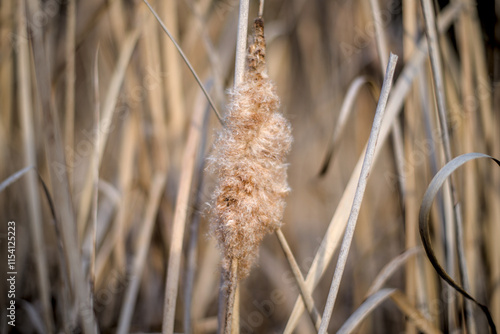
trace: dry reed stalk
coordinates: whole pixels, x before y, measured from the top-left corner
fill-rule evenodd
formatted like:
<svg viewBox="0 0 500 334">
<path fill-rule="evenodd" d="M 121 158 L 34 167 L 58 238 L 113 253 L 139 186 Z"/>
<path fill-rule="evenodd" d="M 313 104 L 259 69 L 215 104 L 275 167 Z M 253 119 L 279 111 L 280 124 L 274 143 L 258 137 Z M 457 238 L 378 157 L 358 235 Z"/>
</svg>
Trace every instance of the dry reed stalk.
<svg viewBox="0 0 500 334">
<path fill-rule="evenodd" d="M 36 275 L 38 281 L 40 297 L 43 308 L 43 316 L 45 327 L 44 331 L 51 332 L 54 330 L 53 316 L 51 311 L 49 277 L 46 255 L 44 248 L 45 243 L 44 236 L 41 203 L 38 188 L 38 181 L 36 173 L 28 173 L 26 177 L 26 193 L 28 198 L 30 230 L 31 238 L 33 246 L 33 252 L 35 257 Z M 27 40 L 20 39 L 18 43 L 18 49 L 16 67 L 16 74 L 19 85 L 17 89 L 23 141 L 24 164 L 27 166 L 37 166 L 36 149 L 36 134 L 34 125 L 32 105 L 33 106 L 31 87 L 31 66 L 29 54 L 30 54 Z M 21 36 L 27 35 L 27 27 L 25 17 L 25 0 L 18 1 L 17 16 L 17 33 Z"/>
<path fill-rule="evenodd" d="M 191 310 L 193 303 L 193 290 L 195 275 L 197 267 L 198 258 L 197 254 L 199 250 L 198 244 L 200 223 L 201 219 L 199 214 L 195 214 L 191 223 L 186 263 L 186 274 L 184 294 L 184 333 L 188 334 L 192 333 L 192 314 Z M 200 204 L 200 187 L 198 186 L 196 204 Z M 201 186 L 201 179 L 199 183 Z M 203 151 L 203 147 L 202 149 L 199 151 Z"/>
<path fill-rule="evenodd" d="M 4 154 L 8 151 L 7 146 L 8 138 L 11 138 L 11 129 L 10 125 L 13 114 L 13 109 L 14 89 L 13 85 L 4 85 L 0 91 L 0 97 L 2 112 L 0 116 L 1 117 L 0 128 L 0 157 L 4 158 Z M 14 68 L 14 54 L 11 52 L 5 55 L 0 63 L 0 78 L 1 82 L 11 82 Z M 15 46 L 16 40 L 9 36 L 9 32 L 18 30 L 15 27 L 15 22 L 6 19 L 1 21 L 0 26 L 0 34 L 2 50 L 12 50 L 8 47 L 4 47 L 4 43 L 8 40 L 11 44 L 11 46 Z M 14 2 L 10 1 L 3 1 L 0 5 L 0 14 L 2 18 L 16 17 Z M 1 176 L 5 174 L 3 169 L 8 166 L 4 165 L 0 167 Z"/>
<path fill-rule="evenodd" d="M 388 62 L 389 51 L 386 34 L 385 33 L 382 26 L 381 9 L 380 10 L 379 0 L 370 0 L 371 13 L 375 26 L 375 35 L 380 64 L 381 73 L 384 73 L 386 65 Z M 394 154 L 395 163 L 398 176 L 398 182 L 400 193 L 402 203 L 403 203 L 406 195 L 404 182 L 402 181 L 406 178 L 404 166 L 404 148 L 403 137 L 400 123 L 397 121 L 393 123 L 391 132 Z"/>
<path fill-rule="evenodd" d="M 165 109 L 160 84 L 148 87 L 147 96 L 147 100 L 151 116 L 154 136 L 153 141 L 153 148 L 152 152 L 153 156 L 154 169 L 160 171 L 165 171 L 168 165 L 167 136 L 167 129 L 164 112 Z M 143 52 L 145 67 L 151 69 L 161 69 L 159 41 L 159 36 L 156 22 L 149 19 L 143 32 L 146 38 L 144 40 L 145 44 L 141 51 Z"/>
<path fill-rule="evenodd" d="M 193 296 L 196 296 L 196 303 L 200 302 L 199 295 L 193 294 L 195 278 L 198 268 L 198 253 L 200 248 L 198 244 L 199 238 L 201 219 L 201 210 L 196 210 L 193 214 L 193 216 L 190 228 L 188 249 L 187 252 L 184 297 L 184 333 L 188 334 L 192 333 L 192 319 Z M 200 208 L 200 207 L 204 201 L 203 195 L 205 160 L 207 138 L 208 122 L 210 113 L 206 112 L 203 122 L 203 132 L 201 136 L 202 139 L 200 145 L 197 160 L 198 167 L 196 181 L 196 197 L 194 203 L 194 208 Z M 200 276 L 204 280 L 208 280 L 206 276 Z"/>
<path fill-rule="evenodd" d="M 375 152 L 384 114 L 391 89 L 396 64 L 398 57 L 391 53 L 384 80 L 371 131 L 357 186 L 343 241 L 340 250 L 339 256 L 324 312 L 322 321 L 318 333 L 325 334 L 327 330 L 333 310 L 340 285 L 341 280 L 347 259 L 355 228 L 358 216 L 371 167 L 374 160 Z"/>
<path fill-rule="evenodd" d="M 168 106 L 169 116 L 168 131 L 169 137 L 178 142 L 182 135 L 186 120 L 185 113 L 185 105 L 183 97 L 184 94 L 182 85 L 183 81 L 180 70 L 181 68 L 179 59 L 176 50 L 172 47 L 171 42 L 166 39 L 162 38 L 160 43 L 162 54 L 162 63 L 163 67 L 169 74 L 166 79 L 166 83 L 163 85 L 165 96 L 166 106 Z M 165 19 L 169 24 L 171 34 L 174 38 L 178 38 L 177 0 L 160 1 L 160 12 Z"/>
<path fill-rule="evenodd" d="M 209 20 L 209 16 L 212 5 L 212 0 L 202 0 L 198 1 L 193 1 L 189 4 L 193 7 L 194 16 L 190 16 L 186 27 L 193 27 L 197 25 L 197 21 L 201 20 L 202 22 L 207 23 Z M 182 49 L 186 51 L 187 55 L 193 53 L 193 48 L 199 40 L 200 36 L 198 29 L 188 29 L 182 41 Z"/>
<path fill-rule="evenodd" d="M 132 213 L 131 209 L 132 185 L 132 181 L 134 169 L 134 159 L 136 152 L 139 133 L 139 116 L 137 112 L 131 112 L 123 121 L 124 123 L 119 157 L 118 183 L 117 188 L 121 194 L 121 198 L 117 207 L 117 212 L 116 217 L 113 221 L 111 230 L 102 244 L 97 255 L 96 264 L 96 287 L 100 287 L 103 277 L 105 266 L 109 264 L 108 258 L 114 251 L 114 256 L 115 266 L 120 273 L 126 268 L 125 233 L 125 229 L 126 220 Z M 134 81 L 133 77 L 129 77 L 129 81 Z"/>
<path fill-rule="evenodd" d="M 497 218 L 500 217 L 500 205 L 496 205 L 500 202 L 500 170 L 494 169 L 489 183 L 487 187 L 487 194 L 493 204 L 490 207 L 487 217 L 487 226 L 485 240 L 486 246 L 491 254 L 500 254 L 500 242 L 497 241 L 500 234 L 500 225 Z M 488 287 L 490 288 L 491 294 L 490 302 L 492 315 L 496 324 L 500 323 L 500 287 L 497 282 L 500 282 L 500 264 L 496 256 L 492 255 L 486 263 L 491 270 Z M 485 104 L 490 110 L 500 110 L 500 85 L 488 85 L 488 89 L 484 92 L 485 96 L 481 100 L 486 100 L 480 104 Z M 493 131 L 492 138 L 491 150 L 496 157 L 500 157 L 500 135 L 499 131 Z M 479 60 L 483 65 L 477 70 L 478 76 L 478 80 L 483 83 L 488 83 L 489 78 L 486 72 L 486 68 L 484 60 Z M 491 127 L 498 129 L 500 123 L 500 116 L 497 111 L 496 113 L 491 113 L 492 117 Z M 493 82 L 500 82 L 500 64 L 496 62 L 494 68 L 494 73 Z M 500 49 L 497 48 L 495 52 L 495 59 L 500 59 Z M 500 36 L 500 31 L 497 30 L 496 37 Z M 482 53 L 476 49 L 476 53 Z"/>
<path fill-rule="evenodd" d="M 65 75 L 65 119 L 64 136 L 65 146 L 73 149 L 74 145 L 75 98 L 75 45 L 76 23 L 76 0 L 69 0 L 67 6 L 67 12 L 65 38 L 65 49 L 66 67 L 64 71 Z M 68 177 L 71 190 L 73 183 L 73 170 L 68 168 Z M 68 159 L 67 163 L 69 166 L 73 166 L 73 161 L 69 161 L 74 157 L 68 155 L 67 158 Z"/>
<path fill-rule="evenodd" d="M 497 169 L 493 172 L 491 184 L 487 187 L 487 193 L 493 205 L 491 205 L 488 220 L 488 234 L 485 238 L 487 247 L 491 254 L 500 254 L 500 242 L 498 242 L 498 237 L 500 234 L 500 225 L 498 222 L 498 217 L 500 217 L 500 194 L 500 171 Z M 497 283 L 500 281 L 500 264 L 497 257 L 492 255 L 487 264 L 491 269 L 489 284 L 491 291 L 491 297 L 490 299 L 492 316 L 497 324 L 500 323 L 500 288 Z M 493 131 L 493 144 L 492 150 L 496 156 L 500 156 L 500 135 L 498 131 Z M 500 106 L 500 92 L 497 87 L 496 98 L 493 107 L 494 110 L 499 110 Z M 494 117 L 495 119 L 495 124 L 500 124 L 500 117 L 497 112 Z"/>
<path fill-rule="evenodd" d="M 110 133 L 109 129 L 111 128 L 116 105 L 121 87 L 123 83 L 127 67 L 141 32 L 142 27 L 140 24 L 139 27 L 128 33 L 123 42 L 118 60 L 110 82 L 106 97 L 105 96 L 102 111 L 102 115 L 99 126 L 102 136 L 97 148 L 98 152 L 98 158 L 99 166 L 101 166 L 105 147 Z M 92 194 L 92 169 L 89 169 L 86 176 L 80 201 L 77 222 L 78 234 L 79 238 L 83 239 L 91 204 Z"/>
<path fill-rule="evenodd" d="M 416 142 L 419 130 L 418 123 L 419 115 L 418 111 L 420 110 L 417 92 L 418 85 L 414 85 L 408 95 L 404 107 L 404 138 L 405 168 L 409 171 L 405 175 L 404 183 L 405 189 L 404 219 L 405 223 L 405 245 L 406 249 L 412 249 L 417 246 L 418 242 L 418 199 L 417 170 L 415 167 Z M 423 274 L 424 270 L 417 258 L 411 258 L 406 262 L 405 281 L 405 293 L 410 303 L 414 305 L 425 305 L 426 295 L 422 286 L 424 282 Z M 406 33 L 403 38 L 404 57 L 405 62 L 410 59 L 418 42 L 418 36 L 417 11 L 418 5 L 417 0 L 409 0 L 403 3 L 403 28 Z M 411 334 L 416 333 L 416 326 L 411 322 L 406 322 L 406 333 Z M 421 78 L 415 78 L 419 81 L 424 80 Z"/>
<path fill-rule="evenodd" d="M 99 124 L 100 116 L 100 105 L 99 82 L 98 62 L 99 52 L 99 45 L 95 54 L 93 79 L 94 91 L 94 123 L 96 128 L 94 152 L 93 152 L 91 168 L 93 172 L 92 221 L 92 242 L 89 263 L 89 276 L 91 295 L 91 300 L 92 310 L 94 307 L 95 281 L 95 266 L 97 247 L 97 235 L 98 203 L 99 165 L 98 149 L 100 138 L 99 132 L 100 132 Z"/>
<path fill-rule="evenodd" d="M 440 136 L 444 151 L 444 163 L 450 161 L 452 156 L 447 117 L 448 108 L 447 107 L 444 83 L 444 77 L 442 68 L 438 37 L 435 20 L 435 15 L 433 5 L 429 0 L 421 0 L 422 9 L 424 17 L 426 34 L 428 41 L 429 56 L 431 63 L 432 75 L 440 125 Z M 446 223 L 447 268 L 450 274 L 453 275 L 455 263 L 455 246 L 458 251 L 458 262 L 460 275 L 464 283 L 468 282 L 466 265 L 463 253 L 464 247 L 463 242 L 462 219 L 460 204 L 455 191 L 454 181 L 453 176 L 446 184 L 446 189 L 444 189 L 444 194 Z M 454 330 L 453 320 L 455 304 L 450 304 L 448 310 L 450 331 Z M 451 297 L 456 293 L 452 290 L 449 290 Z M 466 317 L 470 318 L 470 312 L 466 312 Z"/>
<path fill-rule="evenodd" d="M 136 302 L 136 298 L 138 293 L 140 280 L 143 273 L 147 255 L 149 248 L 154 224 L 161 198 L 163 193 L 167 178 L 164 171 L 155 173 L 149 194 L 143 225 L 138 238 L 138 250 L 134 258 L 132 271 L 129 284 L 127 288 L 121 310 L 117 333 L 122 334 L 128 334 L 133 312 Z"/>
<path fill-rule="evenodd" d="M 216 241 L 209 237 L 203 251 L 199 253 L 200 258 L 197 265 L 196 271 L 197 275 L 193 289 L 193 296 L 196 296 L 196 302 L 193 303 L 191 309 L 191 317 L 194 322 L 204 318 L 206 310 L 216 297 L 219 288 L 220 276 L 214 270 L 214 268 L 218 268 L 220 263 L 220 258 L 219 253 L 216 247 Z"/>
<path fill-rule="evenodd" d="M 166 281 L 165 298 L 163 317 L 162 333 L 167 334 L 172 334 L 174 330 L 175 313 L 178 289 L 181 260 L 188 206 L 196 159 L 196 155 L 201 138 L 205 108 L 205 105 L 199 95 L 192 118 L 187 141 L 182 160 L 182 167 L 176 203 L 173 223 Z"/>
<path fill-rule="evenodd" d="M 64 166 L 66 162 L 58 117 L 55 107 L 51 89 L 51 78 L 49 62 L 46 53 L 46 45 L 43 39 L 43 29 L 36 29 L 32 41 L 35 64 L 36 84 L 41 105 L 41 109 L 43 116 L 43 132 L 47 159 L 50 163 L 49 171 L 51 180 L 54 202 L 57 203 L 56 210 L 57 220 L 60 224 L 60 229 L 65 252 L 69 281 L 74 292 L 74 304 L 77 308 L 83 328 L 84 334 L 97 333 L 98 329 L 93 309 L 89 309 L 90 301 L 90 291 L 82 270 L 80 252 L 78 248 L 77 235 L 75 228 L 75 220 L 67 176 L 59 174 L 53 166 Z M 29 1 L 28 15 L 40 12 L 38 5 L 35 1 Z"/>
<path fill-rule="evenodd" d="M 156 12 L 152 7 L 147 0 L 143 0 L 150 10 L 152 14 L 153 14 L 165 33 L 167 34 L 170 39 L 174 44 L 177 50 L 193 75 L 199 86 L 202 90 L 204 94 L 211 106 L 220 122 L 223 123 L 221 115 L 216 106 L 199 77 L 186 56 L 182 49 L 177 42 L 173 36 L 162 21 Z"/>
<path fill-rule="evenodd" d="M 487 59 L 483 43 L 482 33 L 477 11 L 477 6 L 470 0 L 465 0 L 465 5 L 467 9 L 470 32 L 470 39 L 474 70 L 474 81 L 478 88 L 476 93 L 480 111 L 481 119 L 481 123 L 484 133 L 484 138 L 489 146 L 495 146 L 496 143 L 494 139 L 495 135 L 495 128 L 494 115 L 492 105 L 492 93 L 490 83 L 490 78 L 488 74 L 488 66 L 486 63 L 486 59 Z"/>
<path fill-rule="evenodd" d="M 432 95 L 432 84 L 429 79 L 430 73 L 429 69 L 420 75 L 417 81 L 419 101 L 420 108 L 423 108 L 422 118 L 424 130 L 423 138 L 433 145 L 429 146 L 428 163 L 431 176 L 438 172 L 438 152 L 437 145 L 438 141 L 435 131 L 437 119 L 431 115 L 436 116 L 434 104 L 429 105 L 430 96 Z M 420 273 L 422 286 L 418 286 L 420 296 L 423 297 L 421 305 L 429 313 L 430 302 L 438 299 L 441 292 L 440 282 L 435 279 L 435 271 L 431 264 L 424 258 L 418 258 L 418 264 L 421 269 Z M 440 222 L 435 230 L 435 239 L 442 240 L 444 234 L 442 220 L 444 216 L 443 209 L 443 205 L 435 205 L 432 211 L 433 221 Z M 444 316 L 442 318 L 435 316 L 433 320 L 436 326 L 440 326 Z M 444 253 L 443 248 L 438 249 Z M 423 192 L 426 189 L 419 189 Z M 439 199 L 442 203 L 442 198 Z"/>
<path fill-rule="evenodd" d="M 475 285 L 474 273 L 478 272 L 480 260 L 478 245 L 479 237 L 476 223 L 479 219 L 479 205 L 478 201 L 479 197 L 477 186 L 479 179 L 477 176 L 477 166 L 474 161 L 464 166 L 465 172 L 464 197 L 464 222 L 465 236 L 464 245 L 465 249 L 458 248 L 458 252 L 464 252 L 467 253 L 459 257 L 465 261 L 461 267 L 464 272 L 461 274 L 463 282 L 464 289 L 473 295 L 477 295 Z M 473 55 L 471 39 L 471 27 L 468 11 L 467 9 L 462 14 L 458 23 L 458 31 L 461 65 L 462 90 L 463 120 L 464 127 L 462 133 L 464 153 L 476 151 L 475 138 L 479 138 L 475 130 L 476 122 L 476 117 L 480 115 L 472 108 L 469 102 L 471 97 L 474 99 Z M 476 326 L 472 308 L 472 302 L 466 299 L 465 301 L 465 312 L 466 316 L 465 321 L 468 333 L 472 334 L 476 333 Z M 458 220 L 456 224 L 462 224 Z M 469 274 L 472 274 L 469 282 Z M 467 273 L 467 266 L 469 269 Z"/>
<path fill-rule="evenodd" d="M 97 9 L 94 20 L 99 20 L 99 16 L 104 14 L 109 17 L 109 21 L 113 39 L 116 41 L 117 45 L 120 45 L 127 34 L 127 28 L 126 21 L 124 18 L 126 14 L 126 10 L 124 7 L 124 3 L 121 1 L 112 0 L 107 4 L 106 8 L 101 10 Z"/>
<path fill-rule="evenodd" d="M 318 311 L 314 304 L 314 301 L 306 286 L 304 279 L 299 266 L 291 250 L 281 229 L 277 229 L 275 233 L 283 250 L 291 268 L 295 279 L 299 288 L 299 291 L 302 297 L 304 303 L 316 330 L 319 331 L 319 327 L 321 322 L 321 316 Z"/>
</svg>

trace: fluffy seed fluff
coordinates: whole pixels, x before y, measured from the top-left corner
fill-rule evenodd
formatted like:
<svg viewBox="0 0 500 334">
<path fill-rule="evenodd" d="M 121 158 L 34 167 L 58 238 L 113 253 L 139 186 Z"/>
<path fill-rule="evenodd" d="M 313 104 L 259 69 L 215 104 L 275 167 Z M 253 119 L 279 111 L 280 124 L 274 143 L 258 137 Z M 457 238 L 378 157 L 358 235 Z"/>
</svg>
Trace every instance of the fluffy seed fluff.
<svg viewBox="0 0 500 334">
<path fill-rule="evenodd" d="M 225 126 L 220 132 L 214 144 L 213 152 L 209 160 L 209 168 L 215 175 L 217 184 L 212 197 L 211 214 L 211 232 L 217 238 L 223 257 L 223 268 L 229 273 L 232 259 L 238 259 L 238 280 L 248 276 L 250 268 L 258 253 L 259 244 L 265 235 L 280 227 L 285 206 L 285 197 L 290 190 L 287 181 L 287 170 L 286 157 L 291 147 L 292 140 L 290 124 L 279 111 L 280 101 L 274 84 L 268 77 L 265 64 L 265 45 L 263 21 L 259 18 L 254 21 L 254 40 L 248 49 L 246 71 L 243 83 L 230 93 L 230 101 L 225 119 Z"/>
</svg>

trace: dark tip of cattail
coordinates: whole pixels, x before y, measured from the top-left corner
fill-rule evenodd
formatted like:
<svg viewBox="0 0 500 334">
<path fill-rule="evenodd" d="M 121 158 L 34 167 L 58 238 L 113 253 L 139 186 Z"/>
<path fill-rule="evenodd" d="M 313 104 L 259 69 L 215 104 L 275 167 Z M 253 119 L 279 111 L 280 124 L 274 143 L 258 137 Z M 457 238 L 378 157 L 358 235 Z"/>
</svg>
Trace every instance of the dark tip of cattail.
<svg viewBox="0 0 500 334">
<path fill-rule="evenodd" d="M 262 18 L 258 18 L 254 20 L 254 39 L 252 44 L 250 45 L 247 60 L 248 74 L 259 74 L 264 73 L 265 69 L 265 56 L 266 46 L 264 34 L 264 23 Z"/>
</svg>

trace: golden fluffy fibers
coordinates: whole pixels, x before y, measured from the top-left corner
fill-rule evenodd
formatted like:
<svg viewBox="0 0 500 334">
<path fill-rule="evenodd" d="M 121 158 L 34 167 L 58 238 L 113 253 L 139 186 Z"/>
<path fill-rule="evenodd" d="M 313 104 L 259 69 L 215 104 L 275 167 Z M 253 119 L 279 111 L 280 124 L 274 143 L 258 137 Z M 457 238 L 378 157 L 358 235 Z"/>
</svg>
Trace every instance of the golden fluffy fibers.
<svg viewBox="0 0 500 334">
<path fill-rule="evenodd" d="M 230 102 L 225 119 L 225 126 L 218 135 L 213 148 L 213 153 L 209 160 L 209 168 L 217 177 L 217 185 L 212 197 L 211 214 L 211 231 L 216 237 L 223 255 L 223 268 L 229 273 L 232 259 L 238 260 L 238 280 L 247 276 L 258 251 L 258 246 L 265 235 L 280 227 L 285 206 L 285 197 L 290 190 L 287 183 L 287 173 L 286 157 L 291 147 L 292 140 L 290 124 L 279 111 L 280 103 L 274 84 L 268 77 L 265 64 L 265 43 L 263 22 L 261 18 L 257 18 L 254 23 L 254 40 L 248 51 L 246 72 L 243 83 L 230 93 Z"/>
</svg>

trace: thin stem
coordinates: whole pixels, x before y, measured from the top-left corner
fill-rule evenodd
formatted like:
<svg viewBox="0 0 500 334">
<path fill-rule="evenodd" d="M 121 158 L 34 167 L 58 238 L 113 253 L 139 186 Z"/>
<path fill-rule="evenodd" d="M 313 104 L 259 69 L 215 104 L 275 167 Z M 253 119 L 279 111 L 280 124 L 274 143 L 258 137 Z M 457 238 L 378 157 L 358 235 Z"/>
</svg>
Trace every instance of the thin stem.
<svg viewBox="0 0 500 334">
<path fill-rule="evenodd" d="M 326 333 L 334 307 L 340 284 L 347 259 L 355 228 L 360 208 L 374 156 L 377 142 L 390 91 L 392 86 L 393 77 L 398 57 L 391 53 L 384 80 L 379 101 L 377 107 L 370 136 L 367 147 L 365 156 L 351 210 L 343 240 L 340 250 L 339 258 L 332 282 L 319 331 L 322 334 Z"/>
<path fill-rule="evenodd" d="M 314 301 L 312 297 L 310 292 L 307 287 L 304 279 L 297 262 L 291 251 L 291 250 L 281 229 L 279 229 L 275 232 L 277 237 L 288 261 L 294 275 L 296 281 L 299 288 L 299 291 L 305 304 L 311 319 L 316 329 L 318 332 L 321 321 L 321 316 L 318 311 L 314 304 Z"/>
<path fill-rule="evenodd" d="M 181 268 L 181 261 L 184 237 L 185 227 L 187 219 L 190 195 L 192 190 L 193 173 L 196 167 L 196 154 L 199 149 L 202 133 L 204 114 L 206 111 L 204 103 L 200 100 L 202 98 L 201 94 L 196 102 L 197 106 L 192 117 L 187 141 L 182 160 L 182 170 L 180 178 L 173 222 L 172 233 L 166 281 L 165 298 L 163 314 L 162 334 L 172 334 L 174 330 L 175 314 L 180 272 Z"/>
<path fill-rule="evenodd" d="M 124 300 L 121 308 L 118 326 L 116 333 L 123 334 L 130 332 L 130 326 L 138 292 L 140 282 L 144 269 L 150 244 L 156 216 L 167 179 L 166 173 L 162 172 L 157 172 L 153 179 L 145 214 L 143 225 L 138 238 L 138 250 L 133 261 L 133 266 L 129 284 L 125 293 Z M 173 320 L 172 325 L 173 328 Z"/>
<path fill-rule="evenodd" d="M 93 224 L 92 229 L 92 244 L 89 268 L 91 303 L 93 308 L 94 299 L 93 301 L 95 282 L 95 269 L 96 251 L 97 229 L 98 196 L 99 170 L 99 160 L 98 153 L 99 137 L 100 103 L 99 87 L 98 66 L 99 45 L 95 54 L 94 73 L 94 90 L 95 106 L 94 115 L 95 123 L 97 128 L 95 141 L 96 141 L 93 160 L 94 178 L 93 201 L 93 205 L 92 220 Z"/>
<path fill-rule="evenodd" d="M 438 37 L 432 4 L 429 0 L 421 0 L 422 7 L 425 21 L 427 39 L 432 71 L 432 76 L 434 84 L 434 89 L 436 93 L 436 97 L 440 123 L 441 127 L 441 135 L 443 139 L 445 158 L 447 162 L 451 160 L 451 149 L 449 136 L 446 119 L 446 111 L 447 109 L 444 92 L 444 80 L 443 76 L 439 50 Z"/>
<path fill-rule="evenodd" d="M 66 83 L 65 96 L 65 141 L 66 147 L 74 148 L 74 143 L 75 99 L 75 51 L 76 5 L 76 0 L 69 0 L 67 8 L 66 39 L 65 43 L 66 60 L 65 79 Z M 70 189 L 72 189 L 73 181 L 73 172 L 71 168 L 68 168 L 68 177 L 70 185 Z M 73 164 L 73 156 L 69 155 L 66 158 L 70 166 Z"/>
<path fill-rule="evenodd" d="M 220 123 L 224 125 L 221 115 L 212 99 L 199 78 L 191 64 L 184 53 L 181 48 L 167 28 L 162 21 L 156 12 L 152 7 L 147 0 L 143 0 L 157 20 L 163 30 L 168 36 L 174 44 L 181 56 L 195 78 L 195 79 L 202 90 L 208 101 L 215 113 Z M 248 19 L 248 14 L 247 17 Z M 246 35 L 246 30 L 245 33 Z"/>
</svg>

